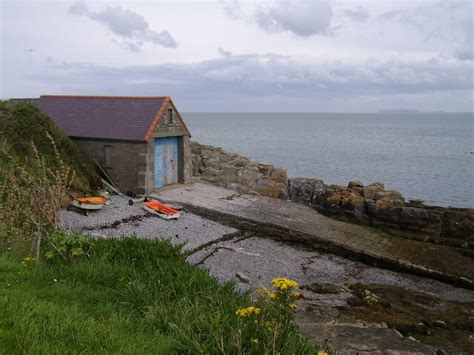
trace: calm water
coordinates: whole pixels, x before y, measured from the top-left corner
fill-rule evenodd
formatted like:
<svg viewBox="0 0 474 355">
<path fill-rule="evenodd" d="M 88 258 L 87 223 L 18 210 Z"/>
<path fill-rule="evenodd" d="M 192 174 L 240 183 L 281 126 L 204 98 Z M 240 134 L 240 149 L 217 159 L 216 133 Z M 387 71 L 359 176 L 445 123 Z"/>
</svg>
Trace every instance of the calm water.
<svg viewBox="0 0 474 355">
<path fill-rule="evenodd" d="M 420 114 L 410 115 L 374 114 L 273 113 L 188 113 L 184 116 L 196 141 L 222 147 L 229 151 L 239 153 L 259 162 L 263 162 L 286 168 L 290 177 L 314 177 L 322 179 L 329 184 L 346 184 L 351 180 L 359 180 L 365 183 L 376 181 L 384 182 L 387 189 L 399 190 L 407 199 L 421 199 L 430 204 L 461 207 L 474 207 L 474 153 L 473 116 L 469 114 Z"/>
</svg>

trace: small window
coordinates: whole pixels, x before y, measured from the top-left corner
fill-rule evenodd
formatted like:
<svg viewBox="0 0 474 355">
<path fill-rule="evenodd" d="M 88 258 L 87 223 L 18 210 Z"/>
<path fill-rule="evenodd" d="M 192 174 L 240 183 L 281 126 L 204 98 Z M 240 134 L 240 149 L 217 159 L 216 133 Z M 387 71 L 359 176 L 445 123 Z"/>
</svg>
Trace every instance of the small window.
<svg viewBox="0 0 474 355">
<path fill-rule="evenodd" d="M 108 168 L 112 167 L 111 156 L 111 146 L 109 145 L 104 145 L 104 165 L 107 169 Z"/>
<path fill-rule="evenodd" d="M 168 108 L 167 111 L 167 122 L 168 124 L 172 124 L 173 122 L 173 112 L 172 108 Z"/>
</svg>

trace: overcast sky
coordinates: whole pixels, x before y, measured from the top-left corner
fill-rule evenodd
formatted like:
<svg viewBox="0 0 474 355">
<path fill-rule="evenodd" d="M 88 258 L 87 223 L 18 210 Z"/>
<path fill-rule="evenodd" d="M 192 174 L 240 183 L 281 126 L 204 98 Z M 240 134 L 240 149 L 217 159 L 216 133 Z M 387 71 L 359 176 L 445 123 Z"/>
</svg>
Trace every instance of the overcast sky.
<svg viewBox="0 0 474 355">
<path fill-rule="evenodd" d="M 109 1 L 72 0 L 68 1 L 1 0 L 1 97 L 36 97 L 43 94 L 170 95 L 182 111 L 257 111 L 372 112 L 381 109 L 406 108 L 424 110 L 473 111 L 473 1 L 385 1 L 285 0 L 263 1 L 222 0 L 184 1 L 177 0 Z"/>
</svg>

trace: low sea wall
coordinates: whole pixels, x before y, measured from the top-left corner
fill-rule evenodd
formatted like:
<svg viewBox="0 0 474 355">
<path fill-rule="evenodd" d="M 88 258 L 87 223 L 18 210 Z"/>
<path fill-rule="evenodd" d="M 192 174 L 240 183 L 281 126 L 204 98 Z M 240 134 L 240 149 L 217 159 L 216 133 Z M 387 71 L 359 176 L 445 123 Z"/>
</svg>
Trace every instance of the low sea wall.
<svg viewBox="0 0 474 355">
<path fill-rule="evenodd" d="M 271 165 L 258 163 L 240 155 L 227 152 L 220 148 L 191 142 L 193 173 L 194 179 L 247 194 L 257 194 L 263 196 L 286 199 L 311 206 L 323 214 L 341 220 L 350 221 L 384 230 L 403 237 L 439 243 L 474 250 L 474 209 L 447 208 L 422 204 L 424 203 L 407 202 L 399 192 L 385 189 L 384 184 L 379 182 L 366 185 L 358 181 L 350 181 L 348 186 L 328 185 L 321 180 L 308 178 L 287 178 L 286 170 Z"/>
<path fill-rule="evenodd" d="M 263 196 L 279 198 L 287 198 L 287 182 L 288 182 L 286 170 L 266 164 L 257 163 L 237 154 L 229 153 L 220 148 L 200 144 L 196 142 L 191 142 L 193 173 L 193 177 L 215 185 L 248 194 L 258 194 Z"/>
<path fill-rule="evenodd" d="M 326 185 L 321 179 L 293 178 L 288 180 L 288 195 L 292 201 L 309 205 L 326 215 L 342 220 L 350 221 L 382 229 L 404 237 L 445 244 L 465 248 L 474 249 L 474 210 L 470 209 L 448 208 L 425 205 L 420 202 L 407 202 L 399 192 L 392 190 L 385 190 L 384 184 L 378 182 L 366 185 L 358 181 L 350 181 L 347 187 L 336 185 Z"/>
</svg>

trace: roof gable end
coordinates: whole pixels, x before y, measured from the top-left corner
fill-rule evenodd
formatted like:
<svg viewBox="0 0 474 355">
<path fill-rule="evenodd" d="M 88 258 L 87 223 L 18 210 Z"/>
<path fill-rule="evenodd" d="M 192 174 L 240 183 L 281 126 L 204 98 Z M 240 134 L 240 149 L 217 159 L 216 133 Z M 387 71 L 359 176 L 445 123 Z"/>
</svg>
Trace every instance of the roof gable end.
<svg viewBox="0 0 474 355">
<path fill-rule="evenodd" d="M 160 110 L 155 117 L 148 131 L 144 138 L 147 142 L 150 140 L 155 130 L 159 129 L 161 120 L 166 114 L 167 108 L 171 105 L 173 109 L 176 114 L 178 119 L 184 128 L 185 131 L 188 136 L 191 137 L 190 131 L 178 110 L 174 104 L 170 97 L 167 97 L 164 102 Z"/>
</svg>

